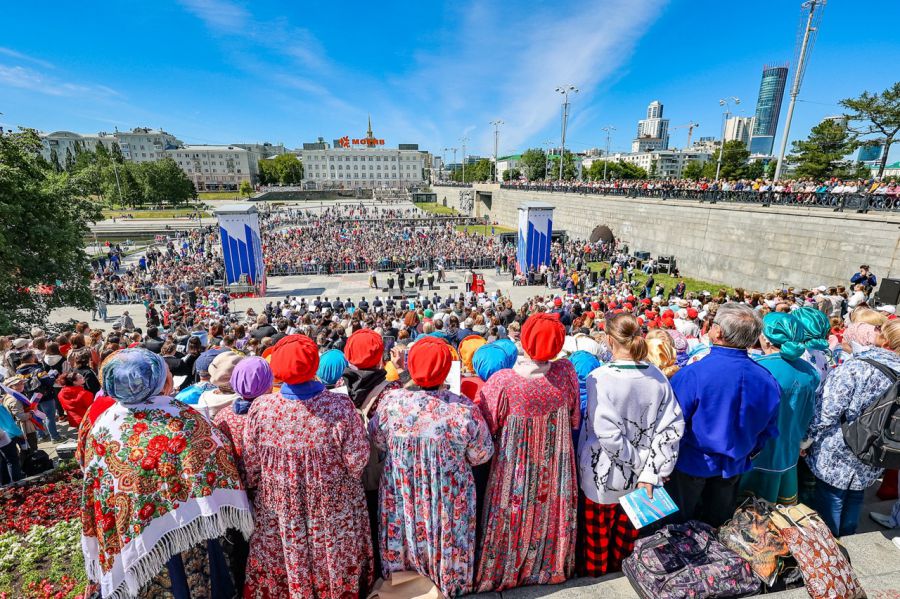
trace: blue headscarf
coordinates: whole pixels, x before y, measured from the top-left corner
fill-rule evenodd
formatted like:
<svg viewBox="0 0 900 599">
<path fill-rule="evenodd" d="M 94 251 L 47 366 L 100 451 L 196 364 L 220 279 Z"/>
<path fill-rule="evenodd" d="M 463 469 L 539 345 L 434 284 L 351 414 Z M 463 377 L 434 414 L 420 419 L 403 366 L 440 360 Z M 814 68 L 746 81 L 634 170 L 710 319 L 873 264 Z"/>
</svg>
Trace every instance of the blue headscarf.
<svg viewBox="0 0 900 599">
<path fill-rule="evenodd" d="M 829 318 L 821 311 L 816 308 L 809 306 L 804 306 L 791 313 L 796 319 L 800 325 L 800 337 L 797 341 L 803 343 L 807 349 L 816 350 L 827 350 L 829 346 L 827 339 L 831 329 Z"/>
<path fill-rule="evenodd" d="M 505 349 L 497 342 L 493 342 L 482 346 L 475 351 L 472 361 L 475 374 L 485 382 L 494 374 L 499 371 L 507 368 L 511 368 L 516 362 L 515 356 L 511 357 L 509 352 Z"/>
<path fill-rule="evenodd" d="M 798 359 L 805 353 L 806 348 L 801 342 L 804 334 L 802 322 L 791 314 L 785 313 L 772 312 L 763 317 L 763 334 L 772 344 L 780 349 L 781 354 L 786 360 L 791 361 Z"/>
<path fill-rule="evenodd" d="M 569 359 L 575 368 L 580 385 L 586 381 L 587 377 L 592 371 L 601 366 L 600 360 L 593 354 L 584 350 L 580 350 L 570 354 Z"/>
<path fill-rule="evenodd" d="M 127 348 L 111 354 L 101 365 L 100 377 L 103 389 L 107 395 L 124 404 L 138 403 L 161 393 L 165 385 L 168 373 L 167 365 L 161 356 L 143 348 Z"/>
<path fill-rule="evenodd" d="M 320 356 L 318 369 L 316 375 L 319 380 L 329 387 L 335 386 L 341 378 L 345 369 L 348 367 L 349 363 L 342 351 L 335 349 L 331 349 Z"/>
<path fill-rule="evenodd" d="M 516 345 L 513 341 L 508 338 L 505 338 L 496 340 L 493 344 L 501 348 L 509 355 L 511 360 L 513 360 L 513 365 L 518 357 L 518 349 Z"/>
</svg>

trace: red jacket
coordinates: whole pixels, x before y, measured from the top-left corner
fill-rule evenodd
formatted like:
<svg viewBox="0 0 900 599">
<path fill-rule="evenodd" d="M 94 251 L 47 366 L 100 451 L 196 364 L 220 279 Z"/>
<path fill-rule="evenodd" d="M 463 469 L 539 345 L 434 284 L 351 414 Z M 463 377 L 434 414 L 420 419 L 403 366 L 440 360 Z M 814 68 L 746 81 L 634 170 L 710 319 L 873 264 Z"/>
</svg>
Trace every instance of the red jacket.
<svg viewBox="0 0 900 599">
<path fill-rule="evenodd" d="M 69 425 L 77 429 L 94 400 L 94 394 L 80 386 L 66 386 L 61 389 L 58 395 L 59 401 L 66 413 Z"/>
</svg>

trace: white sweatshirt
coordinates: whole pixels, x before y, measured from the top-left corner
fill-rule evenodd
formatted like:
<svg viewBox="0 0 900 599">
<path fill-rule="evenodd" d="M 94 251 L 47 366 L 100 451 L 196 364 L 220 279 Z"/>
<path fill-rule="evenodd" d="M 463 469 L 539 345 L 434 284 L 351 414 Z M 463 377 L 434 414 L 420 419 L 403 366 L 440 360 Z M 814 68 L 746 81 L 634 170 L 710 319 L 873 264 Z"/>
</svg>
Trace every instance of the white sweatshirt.
<svg viewBox="0 0 900 599">
<path fill-rule="evenodd" d="M 679 443 L 685 428 L 682 412 L 667 378 L 658 368 L 647 362 L 616 360 L 594 370 L 587 378 L 587 414 L 580 437 L 578 455 L 582 490 L 589 499 L 599 504 L 614 504 L 622 496 L 634 490 L 641 481 L 659 487 L 673 470 L 677 460 Z"/>
</svg>

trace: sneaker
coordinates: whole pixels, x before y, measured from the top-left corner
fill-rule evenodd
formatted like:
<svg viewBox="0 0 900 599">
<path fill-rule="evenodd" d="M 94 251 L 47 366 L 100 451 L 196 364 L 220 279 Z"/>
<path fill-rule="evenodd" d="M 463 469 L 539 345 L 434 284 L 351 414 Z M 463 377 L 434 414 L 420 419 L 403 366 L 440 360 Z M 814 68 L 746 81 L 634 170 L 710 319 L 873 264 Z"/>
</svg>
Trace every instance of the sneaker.
<svg viewBox="0 0 900 599">
<path fill-rule="evenodd" d="M 869 512 L 869 518 L 881 526 L 888 529 L 898 528 L 893 522 L 891 517 L 885 514 L 880 513 L 876 512 Z"/>
</svg>

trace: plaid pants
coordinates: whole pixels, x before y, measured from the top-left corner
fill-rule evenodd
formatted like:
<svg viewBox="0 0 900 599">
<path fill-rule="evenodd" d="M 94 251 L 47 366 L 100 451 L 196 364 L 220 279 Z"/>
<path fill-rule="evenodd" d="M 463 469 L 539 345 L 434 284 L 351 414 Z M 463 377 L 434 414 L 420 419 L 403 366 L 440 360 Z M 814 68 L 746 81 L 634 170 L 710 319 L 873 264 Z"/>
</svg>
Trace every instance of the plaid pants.
<svg viewBox="0 0 900 599">
<path fill-rule="evenodd" d="M 598 504 L 584 497 L 584 523 L 582 532 L 583 544 L 583 567 L 585 576 L 596 577 L 621 570 L 622 561 L 632 553 L 638 533 L 619 504 Z"/>
</svg>

